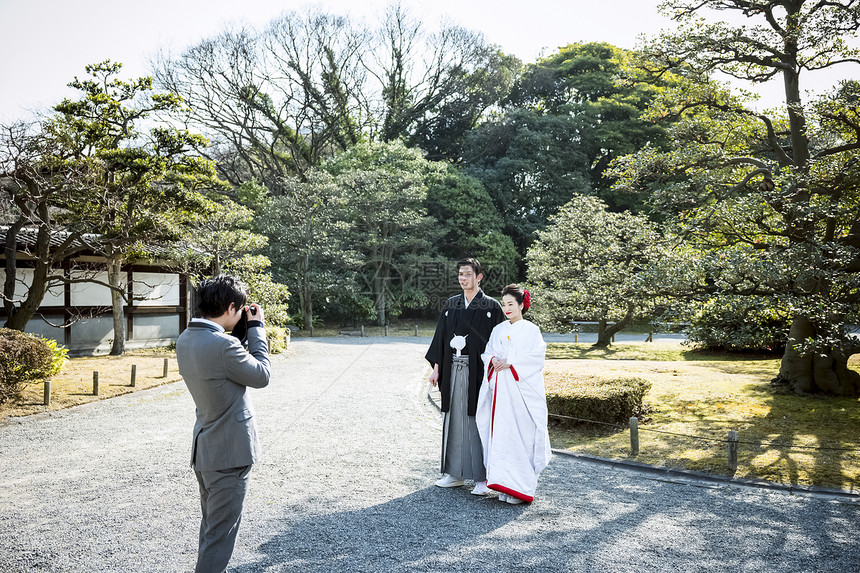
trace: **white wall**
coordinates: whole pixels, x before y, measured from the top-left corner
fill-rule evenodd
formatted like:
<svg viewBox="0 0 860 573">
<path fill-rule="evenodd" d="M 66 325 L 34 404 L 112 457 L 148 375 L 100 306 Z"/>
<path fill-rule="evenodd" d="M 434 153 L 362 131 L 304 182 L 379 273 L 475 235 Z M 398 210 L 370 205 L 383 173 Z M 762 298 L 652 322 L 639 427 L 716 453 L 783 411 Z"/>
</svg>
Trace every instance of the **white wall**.
<svg viewBox="0 0 860 573">
<path fill-rule="evenodd" d="M 111 306 L 111 292 L 109 287 L 89 282 L 82 282 L 80 283 L 72 283 L 70 287 L 71 293 L 71 306 Z M 84 278 L 97 280 L 107 284 L 108 276 L 107 272 L 97 272 L 73 270 L 70 275 L 72 279 L 79 279 Z M 127 280 L 122 280 L 121 283 L 124 287 Z"/>
<path fill-rule="evenodd" d="M 16 275 L 15 299 L 22 300 L 27 296 L 29 288 L 33 281 L 34 273 L 34 269 L 18 268 Z M 63 306 L 64 302 L 63 285 L 53 285 L 46 293 L 41 305 L 44 306 Z M 5 270 L 0 270 L 0 289 L 2 289 L 2 285 L 5 281 L 6 275 Z"/>
<path fill-rule="evenodd" d="M 132 301 L 135 306 L 178 306 L 181 300 L 180 276 L 175 273 L 144 272 L 133 271 L 135 297 L 145 296 L 144 299 Z M 70 350 L 86 353 L 93 352 L 105 352 L 110 349 L 113 337 L 113 318 L 109 315 L 96 318 L 82 319 L 72 324 Z M 146 346 L 150 343 L 162 343 L 177 338 L 180 333 L 180 317 L 176 315 L 163 316 L 153 315 L 133 315 L 133 339 L 127 342 L 130 347 Z M 108 287 L 87 282 L 70 284 L 71 306 L 111 306 L 111 292 Z M 64 343 L 64 329 L 52 327 L 36 315 L 27 324 L 25 331 Z M 19 299 L 24 298 L 33 279 L 33 269 L 18 269 L 15 297 Z M 48 290 L 42 302 L 42 306 L 64 306 L 64 285 L 57 285 Z M 78 270 L 72 270 L 70 277 L 75 278 L 90 278 L 107 283 L 107 273 Z M 66 317 L 59 315 L 45 317 L 53 324 L 62 324 Z M 5 272 L 0 269 L 0 286 L 5 278 Z M 124 278 L 123 287 L 128 282 Z"/>
<path fill-rule="evenodd" d="M 39 317 L 33 317 L 27 324 L 25 328 L 25 332 L 43 337 L 44 338 L 53 339 L 60 344 L 64 344 L 64 329 L 54 327 L 47 323 Z M 61 315 L 46 315 L 45 318 L 52 324 L 63 325 L 65 317 Z"/>
<path fill-rule="evenodd" d="M 80 350 L 90 348 L 95 348 L 101 345 L 111 345 L 113 338 L 113 320 L 111 316 L 105 316 L 96 318 L 82 319 L 72 324 L 71 329 L 71 338 L 70 349 L 75 350 Z"/>
<path fill-rule="evenodd" d="M 140 300 L 135 300 L 134 304 L 138 306 L 175 306 L 180 304 L 180 283 L 178 274 L 144 272 L 134 271 L 133 276 L 133 289 L 136 298 L 145 294 L 147 298 Z"/>
<path fill-rule="evenodd" d="M 178 315 L 163 316 L 141 315 L 133 316 L 133 341 L 139 341 L 169 339 L 177 338 L 179 336 L 180 320 Z"/>
</svg>

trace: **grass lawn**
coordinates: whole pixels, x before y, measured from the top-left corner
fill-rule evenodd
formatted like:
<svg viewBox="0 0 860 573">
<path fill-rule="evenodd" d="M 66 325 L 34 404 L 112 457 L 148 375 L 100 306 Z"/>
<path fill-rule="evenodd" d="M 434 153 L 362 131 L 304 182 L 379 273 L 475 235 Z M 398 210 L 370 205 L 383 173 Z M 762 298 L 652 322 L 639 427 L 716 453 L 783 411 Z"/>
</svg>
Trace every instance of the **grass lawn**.
<svg viewBox="0 0 860 573">
<path fill-rule="evenodd" d="M 657 430 L 706 438 L 725 440 L 729 430 L 737 430 L 739 440 L 737 477 L 756 478 L 775 482 L 860 490 L 860 402 L 857 398 L 801 397 L 769 383 L 779 370 L 779 358 L 696 353 L 679 344 L 619 343 L 609 349 L 591 350 L 589 345 L 549 344 L 546 374 L 549 381 L 554 372 L 568 371 L 612 377 L 641 377 L 651 382 L 652 388 L 644 398 L 648 413 L 640 423 L 640 454 L 633 459 L 630 455 L 629 431 L 587 424 L 572 424 L 551 419 L 551 438 L 554 447 L 615 459 L 634 460 L 650 464 L 722 474 L 729 474 L 726 444 L 653 432 Z M 826 448 L 850 448 L 854 451 L 818 449 L 793 449 L 772 444 Z"/>
</svg>

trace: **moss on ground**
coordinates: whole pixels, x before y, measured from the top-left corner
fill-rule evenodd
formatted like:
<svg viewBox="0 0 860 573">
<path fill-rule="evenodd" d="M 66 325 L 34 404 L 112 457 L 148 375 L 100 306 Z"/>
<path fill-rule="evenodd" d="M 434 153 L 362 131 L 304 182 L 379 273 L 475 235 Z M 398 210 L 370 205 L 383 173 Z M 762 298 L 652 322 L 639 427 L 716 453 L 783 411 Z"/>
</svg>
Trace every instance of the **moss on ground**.
<svg viewBox="0 0 860 573">
<path fill-rule="evenodd" d="M 554 348 L 547 354 L 556 358 L 547 362 L 547 373 L 567 371 L 599 376 L 638 377 L 651 382 L 652 388 L 645 397 L 647 413 L 640 423 L 640 454 L 634 458 L 630 456 L 629 430 L 551 420 L 551 436 L 554 447 L 616 459 L 629 459 L 650 464 L 722 474 L 730 473 L 725 442 L 729 430 L 737 430 L 739 440 L 737 477 L 756 478 L 780 483 L 823 486 L 860 490 L 860 401 L 856 398 L 813 396 L 797 396 L 784 387 L 770 384 L 779 369 L 779 358 L 711 354 L 708 359 L 689 360 L 686 356 L 689 351 L 680 345 L 665 344 L 660 348 L 639 342 L 634 345 L 617 345 L 613 358 L 589 354 L 597 359 L 556 359 L 561 356 L 576 356 L 582 349 Z M 673 354 L 681 359 L 668 360 Z"/>
</svg>

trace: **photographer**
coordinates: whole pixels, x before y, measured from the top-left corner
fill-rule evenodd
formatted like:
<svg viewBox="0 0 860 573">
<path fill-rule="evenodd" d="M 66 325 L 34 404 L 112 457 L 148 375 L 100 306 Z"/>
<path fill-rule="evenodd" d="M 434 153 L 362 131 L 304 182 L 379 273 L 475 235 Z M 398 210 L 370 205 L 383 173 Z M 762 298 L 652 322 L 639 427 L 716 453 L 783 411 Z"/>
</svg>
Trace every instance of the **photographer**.
<svg viewBox="0 0 860 573">
<path fill-rule="evenodd" d="M 233 552 L 252 465 L 260 455 L 253 407 L 247 387 L 261 388 L 269 384 L 270 366 L 262 309 L 256 304 L 247 305 L 247 293 L 243 284 L 233 276 L 221 275 L 203 281 L 197 289 L 199 318 L 192 319 L 188 327 L 178 338 L 176 349 L 179 370 L 196 405 L 196 421 L 193 432 L 191 465 L 195 472 L 199 485 L 202 512 L 196 573 L 224 572 Z M 243 325 L 246 330 L 248 345 L 247 351 L 236 336 Z"/>
</svg>

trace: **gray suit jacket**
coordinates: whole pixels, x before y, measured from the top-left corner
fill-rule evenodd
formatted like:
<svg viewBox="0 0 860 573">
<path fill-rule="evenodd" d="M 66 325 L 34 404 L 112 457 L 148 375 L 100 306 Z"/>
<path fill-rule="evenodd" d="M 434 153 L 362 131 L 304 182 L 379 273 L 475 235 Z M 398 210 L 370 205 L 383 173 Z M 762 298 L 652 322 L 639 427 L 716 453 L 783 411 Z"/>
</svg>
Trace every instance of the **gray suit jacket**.
<svg viewBox="0 0 860 573">
<path fill-rule="evenodd" d="M 251 465 L 260 457 L 260 447 L 254 417 L 254 409 L 246 387 L 261 388 L 267 386 L 270 376 L 270 366 L 265 329 L 260 327 L 248 328 L 248 350 L 246 351 L 237 339 L 204 323 L 192 322 L 177 340 L 176 351 L 179 370 L 194 400 L 196 407 L 196 421 L 193 433 L 191 465 L 198 471 L 220 470 Z"/>
</svg>

